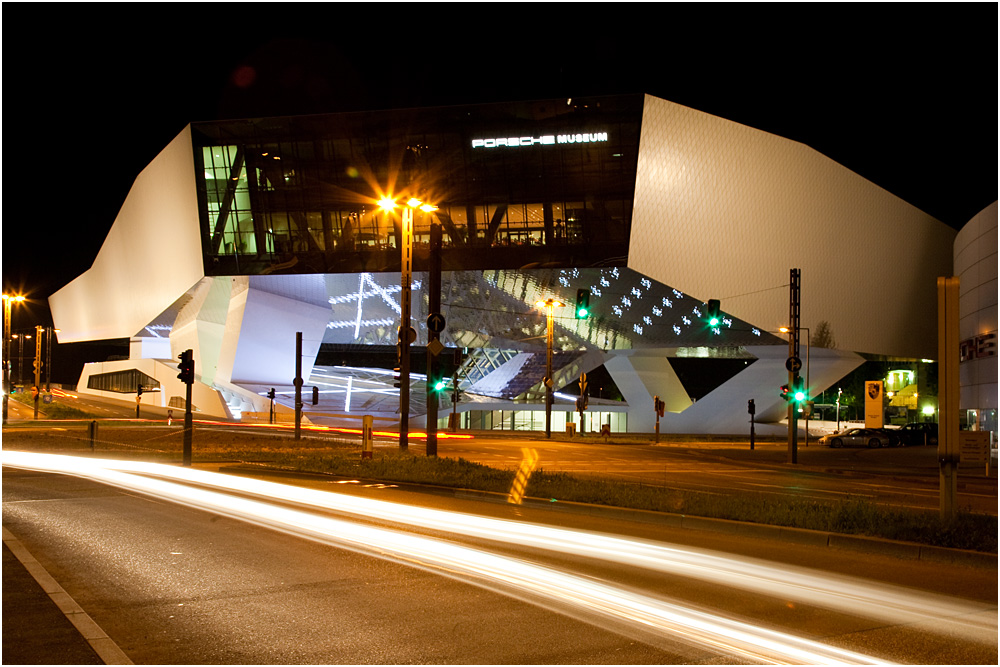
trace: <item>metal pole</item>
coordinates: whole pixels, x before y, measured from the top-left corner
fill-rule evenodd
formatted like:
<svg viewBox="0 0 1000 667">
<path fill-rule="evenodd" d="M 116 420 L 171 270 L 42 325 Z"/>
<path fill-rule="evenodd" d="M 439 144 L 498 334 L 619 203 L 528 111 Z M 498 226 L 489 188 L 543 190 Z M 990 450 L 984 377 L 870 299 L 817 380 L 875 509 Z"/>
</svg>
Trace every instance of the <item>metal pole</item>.
<svg viewBox="0 0 1000 667">
<path fill-rule="evenodd" d="M 296 346 L 295 377 L 293 381 L 295 388 L 295 413 L 294 440 L 301 440 L 302 397 L 301 392 L 303 384 L 303 380 L 301 376 L 302 370 L 301 360 L 302 358 L 302 332 L 296 332 Z"/>
<path fill-rule="evenodd" d="M 398 337 L 400 350 L 400 401 L 399 450 L 408 450 L 408 432 L 410 373 L 410 344 L 411 310 L 413 212 L 412 208 L 404 207 L 402 213 L 401 233 L 402 237 L 401 260 L 401 313 Z"/>
<path fill-rule="evenodd" d="M 3 295 L 3 307 L 4 311 L 3 330 L 3 384 L 2 417 L 3 424 L 7 424 L 9 411 L 9 394 L 11 389 L 10 380 L 10 337 L 11 317 L 12 299 L 7 295 Z"/>
<path fill-rule="evenodd" d="M 42 334 L 43 328 L 40 326 L 36 326 L 36 348 L 34 360 L 34 380 L 33 389 L 34 419 L 38 420 L 41 383 L 40 378 L 42 362 Z"/>
<path fill-rule="evenodd" d="M 790 290 L 789 339 L 789 358 L 798 358 L 799 347 L 798 342 L 800 286 L 800 269 L 790 269 Z M 797 414 L 796 403 L 793 399 L 788 406 L 788 456 L 787 461 L 792 464 L 797 463 Z M 789 371 L 789 389 L 794 392 L 798 375 L 797 371 Z"/>
<path fill-rule="evenodd" d="M 439 405 L 437 385 L 439 370 L 438 354 L 431 351 L 431 343 L 440 339 L 440 333 L 428 327 L 426 400 L 427 404 L 426 426 L 427 430 L 426 456 L 437 456 L 438 439 L 437 434 L 438 409 Z M 430 231 L 429 314 L 440 315 L 441 303 L 441 255 L 442 231 L 440 223 L 431 223 Z"/>
<path fill-rule="evenodd" d="M 940 519 L 950 521 L 956 515 L 959 453 L 958 435 L 959 429 L 959 362 L 960 358 L 959 337 L 959 277 L 937 277 L 938 317 L 939 412 L 938 455 L 940 470 Z"/>
<path fill-rule="evenodd" d="M 46 392 L 51 392 L 51 349 L 52 343 L 51 339 L 54 332 L 54 327 L 47 327 L 46 348 L 46 359 L 45 366 L 46 388 Z"/>
<path fill-rule="evenodd" d="M 195 367 L 193 357 L 193 350 L 189 349 L 184 353 L 190 362 L 191 373 L 190 374 L 190 382 L 186 382 L 185 410 L 184 425 L 183 450 L 183 466 L 190 467 L 192 463 L 192 450 L 193 428 L 192 405 L 192 390 L 195 374 Z"/>
<path fill-rule="evenodd" d="M 552 367 L 553 355 L 553 308 L 554 304 L 550 301 L 546 304 L 547 320 L 546 351 L 546 379 L 545 383 L 546 391 L 545 396 L 546 418 L 545 422 L 546 426 L 546 438 L 551 438 L 551 413 L 553 393 Z"/>
</svg>

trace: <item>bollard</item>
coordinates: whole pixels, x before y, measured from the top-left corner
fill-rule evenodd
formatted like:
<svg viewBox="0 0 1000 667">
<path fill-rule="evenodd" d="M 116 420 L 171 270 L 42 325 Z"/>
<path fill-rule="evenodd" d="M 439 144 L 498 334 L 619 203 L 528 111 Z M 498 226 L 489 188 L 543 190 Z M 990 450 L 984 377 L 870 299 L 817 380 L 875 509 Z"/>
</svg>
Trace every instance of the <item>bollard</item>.
<svg viewBox="0 0 1000 667">
<path fill-rule="evenodd" d="M 98 422 L 95 420 L 89 424 L 88 432 L 89 430 L 90 445 L 92 452 L 95 451 L 95 443 L 97 438 L 98 426 Z"/>
<path fill-rule="evenodd" d="M 373 456 L 373 416 L 369 415 L 365 415 L 362 419 L 362 459 L 371 459 Z"/>
</svg>

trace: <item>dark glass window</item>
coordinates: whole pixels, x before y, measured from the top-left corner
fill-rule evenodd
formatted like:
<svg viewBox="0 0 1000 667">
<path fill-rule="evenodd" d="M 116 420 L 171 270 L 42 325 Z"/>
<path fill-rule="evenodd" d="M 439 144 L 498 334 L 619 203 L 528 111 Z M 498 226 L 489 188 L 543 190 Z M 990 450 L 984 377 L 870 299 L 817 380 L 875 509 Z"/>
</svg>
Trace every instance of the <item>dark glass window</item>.
<svg viewBox="0 0 1000 667">
<path fill-rule="evenodd" d="M 139 385 L 143 386 L 144 392 L 160 390 L 160 383 L 155 379 L 136 369 L 91 375 L 88 379 L 88 388 L 98 390 L 119 393 L 136 393 Z"/>
<path fill-rule="evenodd" d="M 637 95 L 578 101 L 551 101 L 201 123 L 192 124 L 204 238 L 206 270 L 210 275 L 270 273 L 324 273 L 399 270 L 400 212 L 386 213 L 377 203 L 388 194 L 400 204 L 413 195 L 438 206 L 437 212 L 414 214 L 415 263 L 420 268 L 432 223 L 442 225 L 444 268 L 516 268 L 534 264 L 553 266 L 611 266 L 627 253 L 643 96 Z"/>
</svg>

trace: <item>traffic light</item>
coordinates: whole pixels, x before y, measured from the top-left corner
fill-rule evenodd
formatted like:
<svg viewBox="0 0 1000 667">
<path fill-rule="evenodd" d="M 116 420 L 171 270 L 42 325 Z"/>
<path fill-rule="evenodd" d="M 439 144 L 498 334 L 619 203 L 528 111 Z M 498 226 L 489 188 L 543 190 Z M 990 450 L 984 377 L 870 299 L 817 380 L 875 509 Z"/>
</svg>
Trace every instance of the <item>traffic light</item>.
<svg viewBox="0 0 1000 667">
<path fill-rule="evenodd" d="M 317 386 L 312 386 L 312 405 L 318 405 L 319 401 L 319 390 Z"/>
<path fill-rule="evenodd" d="M 748 402 L 748 414 L 753 415 L 755 415 L 755 400 L 753 399 L 749 399 Z"/>
<path fill-rule="evenodd" d="M 137 396 L 141 396 L 143 394 L 144 388 L 142 384 L 138 384 L 137 387 Z"/>
<path fill-rule="evenodd" d="M 710 299 L 707 303 L 707 321 L 709 325 L 713 327 L 717 326 L 721 323 L 720 312 L 720 301 L 716 299 Z"/>
<path fill-rule="evenodd" d="M 660 396 L 654 396 L 654 410 L 656 414 L 660 417 L 664 417 L 665 407 L 665 402 L 658 397 Z"/>
<path fill-rule="evenodd" d="M 780 397 L 785 400 L 790 400 L 790 386 L 787 384 L 785 384 L 780 387 Z"/>
<path fill-rule="evenodd" d="M 401 368 L 397 365 L 393 370 L 394 374 L 393 377 L 394 383 L 393 381 L 393 386 L 397 388 L 401 387 Z"/>
<path fill-rule="evenodd" d="M 795 379 L 795 389 L 793 393 L 793 399 L 800 404 L 805 401 L 808 397 L 804 387 L 804 379 L 800 376 Z"/>
<path fill-rule="evenodd" d="M 442 391 L 447 388 L 447 379 L 441 378 L 434 382 L 432 386 L 434 391 L 438 392 Z"/>
<path fill-rule="evenodd" d="M 194 369 L 193 350 L 189 349 L 181 353 L 178 358 L 180 358 L 178 379 L 189 385 L 194 383 Z"/>
<path fill-rule="evenodd" d="M 577 291 L 575 315 L 576 319 L 585 319 L 589 317 L 590 311 L 589 303 L 591 294 L 589 289 L 580 289 Z"/>
<path fill-rule="evenodd" d="M 267 395 L 270 400 L 274 400 L 275 398 L 275 389 L 271 387 Z"/>
</svg>

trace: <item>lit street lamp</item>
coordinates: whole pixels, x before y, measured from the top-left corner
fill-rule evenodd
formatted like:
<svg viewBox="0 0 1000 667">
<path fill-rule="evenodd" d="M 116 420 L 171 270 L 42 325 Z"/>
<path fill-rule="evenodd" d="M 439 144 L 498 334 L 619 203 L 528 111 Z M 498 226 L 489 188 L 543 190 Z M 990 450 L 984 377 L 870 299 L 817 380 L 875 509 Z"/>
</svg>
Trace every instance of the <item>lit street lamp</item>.
<svg viewBox="0 0 1000 667">
<path fill-rule="evenodd" d="M 24 334 L 12 334 L 12 338 L 17 339 L 19 343 L 19 357 L 17 375 L 17 385 L 23 385 L 23 348 L 24 340 L 26 339 L 30 340 L 32 335 Z"/>
<path fill-rule="evenodd" d="M 400 421 L 399 448 L 405 451 L 408 447 L 408 433 L 410 374 L 410 344 L 414 341 L 416 333 L 411 324 L 413 241 L 413 211 L 418 208 L 425 213 L 433 212 L 437 207 L 414 198 L 410 198 L 402 209 L 401 222 L 401 307 L 397 346 L 400 375 Z M 396 206 L 395 200 L 385 197 L 377 203 L 386 212 L 392 211 Z"/>
<path fill-rule="evenodd" d="M 11 312 L 12 303 L 17 302 L 19 303 L 24 301 L 26 297 L 19 295 L 12 295 L 2 294 L 4 314 L 3 327 L 3 384 L 2 417 L 3 423 L 6 424 L 8 417 L 8 402 L 11 389 L 10 376 L 10 369 Z"/>
<path fill-rule="evenodd" d="M 545 308 L 546 312 L 547 325 L 546 344 L 546 374 L 543 382 L 545 386 L 545 396 L 546 418 L 545 422 L 546 437 L 551 438 L 551 410 L 553 399 L 552 359 L 553 351 L 553 307 L 564 307 L 565 304 L 553 298 L 550 298 L 544 301 L 540 300 L 535 304 L 540 308 Z"/>
</svg>

